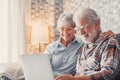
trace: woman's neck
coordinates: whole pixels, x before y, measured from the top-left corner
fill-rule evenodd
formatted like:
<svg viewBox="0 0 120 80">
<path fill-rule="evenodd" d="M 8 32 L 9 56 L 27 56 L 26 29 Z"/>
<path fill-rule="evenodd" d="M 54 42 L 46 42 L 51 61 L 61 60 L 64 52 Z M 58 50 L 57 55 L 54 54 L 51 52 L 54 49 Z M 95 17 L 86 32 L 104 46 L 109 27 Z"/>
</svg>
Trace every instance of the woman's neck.
<svg viewBox="0 0 120 80">
<path fill-rule="evenodd" d="M 61 43 L 66 47 L 68 46 L 68 44 L 74 40 L 74 38 L 69 41 L 65 41 L 64 39 L 61 39 Z"/>
</svg>

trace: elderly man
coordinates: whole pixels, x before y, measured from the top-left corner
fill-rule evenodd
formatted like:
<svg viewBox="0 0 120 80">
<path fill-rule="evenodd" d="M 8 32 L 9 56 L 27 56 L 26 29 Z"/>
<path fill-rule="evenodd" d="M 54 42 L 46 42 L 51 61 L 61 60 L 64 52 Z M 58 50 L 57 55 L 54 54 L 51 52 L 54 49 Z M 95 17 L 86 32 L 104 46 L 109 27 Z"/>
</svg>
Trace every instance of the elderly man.
<svg viewBox="0 0 120 80">
<path fill-rule="evenodd" d="M 83 43 L 80 39 L 79 43 L 75 36 L 74 33 L 75 35 L 75 29 L 74 31 L 75 25 L 73 21 L 73 15 L 68 13 L 64 13 L 62 14 L 61 15 L 58 20 L 57 29 L 58 30 L 60 34 L 60 38 L 56 41 L 52 43 L 50 43 L 47 47 L 45 51 L 45 54 L 50 54 L 51 56 L 50 60 L 51 62 L 53 73 L 54 77 L 55 77 L 62 74 L 68 74 L 75 75 L 75 71 L 77 59 L 77 53 L 80 47 L 81 47 Z M 104 37 L 100 37 L 103 39 L 109 35 L 109 36 L 113 36 L 113 33 L 110 31 L 108 31 L 108 32 L 104 34 Z"/>
<path fill-rule="evenodd" d="M 66 75 L 59 76 L 54 79 L 56 80 L 115 80 L 116 74 L 118 74 L 117 69 L 119 64 L 119 60 L 118 59 L 120 56 L 120 51 L 118 51 L 117 46 L 116 47 L 117 41 L 115 39 L 111 38 L 105 38 L 101 40 L 100 39 L 101 35 L 100 20 L 100 19 L 94 10 L 88 8 L 81 11 L 82 10 L 79 10 L 77 11 L 74 17 L 74 21 L 75 21 L 77 27 L 77 31 L 80 35 L 82 40 L 84 41 L 84 45 L 80 48 L 77 62 L 76 71 L 76 76 Z M 118 80 L 117 78 L 116 80 Z"/>
</svg>

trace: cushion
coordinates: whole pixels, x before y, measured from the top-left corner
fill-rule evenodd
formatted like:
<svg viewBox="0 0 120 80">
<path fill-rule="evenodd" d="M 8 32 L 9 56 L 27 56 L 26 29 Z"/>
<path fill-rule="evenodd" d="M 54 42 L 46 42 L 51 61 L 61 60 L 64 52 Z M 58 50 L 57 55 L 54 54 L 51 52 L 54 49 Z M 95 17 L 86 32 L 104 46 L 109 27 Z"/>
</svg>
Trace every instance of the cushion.
<svg viewBox="0 0 120 80">
<path fill-rule="evenodd" d="M 24 76 L 21 65 L 19 64 L 1 64 L 0 67 L 0 77 L 4 77 L 3 76 L 12 80 L 20 80 L 24 79 Z"/>
<path fill-rule="evenodd" d="M 6 71 L 7 69 L 16 65 L 18 64 L 13 63 L 15 64 L 0 64 L 0 73 L 2 73 Z"/>
</svg>

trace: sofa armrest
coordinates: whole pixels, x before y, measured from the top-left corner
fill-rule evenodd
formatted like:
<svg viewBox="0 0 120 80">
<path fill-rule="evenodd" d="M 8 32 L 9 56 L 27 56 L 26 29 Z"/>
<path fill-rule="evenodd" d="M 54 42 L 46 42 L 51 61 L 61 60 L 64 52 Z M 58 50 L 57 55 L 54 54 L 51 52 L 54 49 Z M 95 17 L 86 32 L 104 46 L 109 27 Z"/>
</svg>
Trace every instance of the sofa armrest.
<svg viewBox="0 0 120 80">
<path fill-rule="evenodd" d="M 12 80 L 16 80 L 22 77 L 23 75 L 24 77 L 23 73 L 22 68 L 20 64 L 0 64 L 0 75 L 1 77 L 4 76 Z"/>
</svg>

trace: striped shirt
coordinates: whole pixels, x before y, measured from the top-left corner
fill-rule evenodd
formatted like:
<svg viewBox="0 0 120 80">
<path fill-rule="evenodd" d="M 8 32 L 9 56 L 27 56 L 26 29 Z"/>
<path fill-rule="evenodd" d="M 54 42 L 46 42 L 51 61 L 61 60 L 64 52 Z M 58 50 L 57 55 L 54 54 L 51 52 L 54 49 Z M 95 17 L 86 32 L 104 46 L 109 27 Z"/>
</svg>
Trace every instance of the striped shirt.
<svg viewBox="0 0 120 80">
<path fill-rule="evenodd" d="M 104 40 L 98 41 L 95 42 L 92 47 L 88 47 L 88 44 L 84 44 L 82 47 L 79 51 L 78 59 L 77 61 L 76 72 L 76 76 L 89 75 L 93 77 L 90 77 L 94 80 L 120 80 L 120 78 L 116 78 L 120 76 L 119 73 L 119 69 L 118 71 L 119 64 L 120 52 L 118 46 L 117 46 L 118 44 L 116 40 L 112 38 L 109 38 L 108 40 L 108 38 Z M 110 71 L 109 75 L 108 72 L 104 71 L 106 70 Z"/>
<path fill-rule="evenodd" d="M 53 72 L 54 77 L 55 75 L 68 74 L 75 74 L 75 70 L 77 61 L 77 52 L 80 47 L 81 47 L 82 43 L 82 42 L 83 41 L 79 42 L 78 41 L 75 37 L 74 40 L 67 45 L 69 46 L 65 47 L 60 41 L 60 39 L 54 42 L 49 44 L 46 49 L 45 52 L 45 54 L 50 54 L 51 57 L 50 60 Z"/>
</svg>

